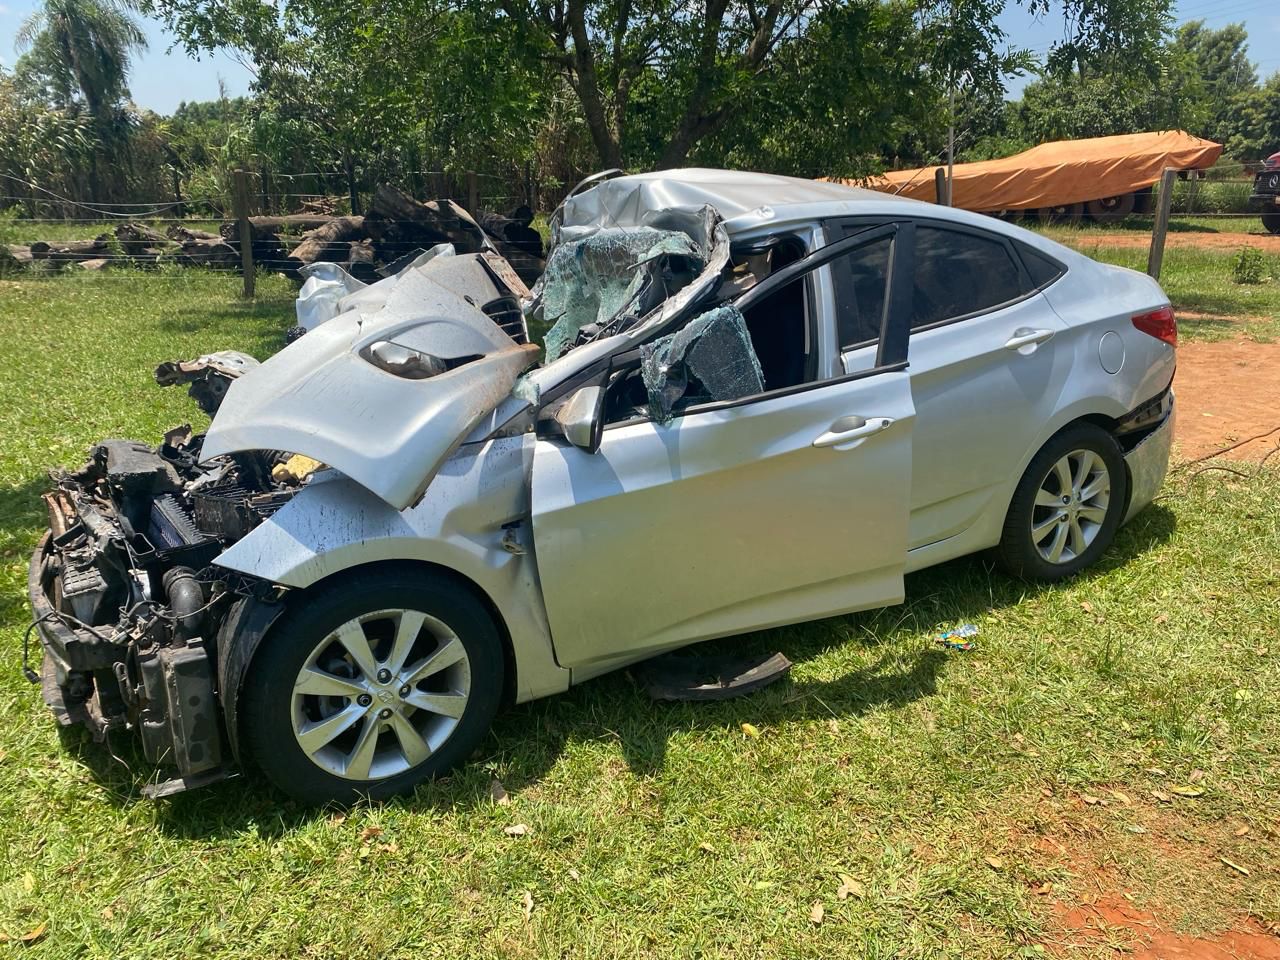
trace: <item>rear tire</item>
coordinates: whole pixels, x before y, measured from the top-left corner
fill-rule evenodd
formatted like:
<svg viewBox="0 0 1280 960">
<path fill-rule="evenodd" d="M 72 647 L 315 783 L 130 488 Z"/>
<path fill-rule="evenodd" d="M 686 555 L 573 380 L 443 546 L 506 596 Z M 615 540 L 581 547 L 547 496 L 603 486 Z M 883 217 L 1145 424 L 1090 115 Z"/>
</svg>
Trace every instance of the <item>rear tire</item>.
<svg viewBox="0 0 1280 960">
<path fill-rule="evenodd" d="M 1121 450 L 1111 434 L 1092 423 L 1077 423 L 1051 438 L 1030 462 L 1013 495 L 996 554 L 1002 566 L 1015 576 L 1030 580 L 1055 581 L 1072 575 L 1095 562 L 1110 545 L 1121 522 L 1127 500 L 1127 474 Z"/>
<path fill-rule="evenodd" d="M 240 725 L 249 755 L 279 789 L 306 804 L 349 803 L 361 798 L 382 799 L 411 792 L 421 781 L 444 774 L 465 760 L 484 738 L 498 709 L 503 688 L 504 655 L 498 631 L 483 603 L 464 585 L 449 577 L 407 567 L 361 571 L 300 599 L 268 635 L 250 667 L 241 696 Z"/>
<path fill-rule="evenodd" d="M 1098 222 L 1114 222 L 1128 216 L 1134 212 L 1136 200 L 1133 193 L 1127 193 L 1116 196 L 1096 199 L 1087 202 L 1085 206 L 1088 214 L 1092 219 Z"/>
<path fill-rule="evenodd" d="M 1269 233 L 1275 235 L 1280 234 L 1280 210 L 1273 212 L 1265 212 L 1261 214 L 1262 223 Z"/>
<path fill-rule="evenodd" d="M 1084 211 L 1084 203 L 1071 203 L 1039 208 L 1036 212 L 1040 222 L 1067 225 L 1077 224 L 1081 221 Z"/>
</svg>

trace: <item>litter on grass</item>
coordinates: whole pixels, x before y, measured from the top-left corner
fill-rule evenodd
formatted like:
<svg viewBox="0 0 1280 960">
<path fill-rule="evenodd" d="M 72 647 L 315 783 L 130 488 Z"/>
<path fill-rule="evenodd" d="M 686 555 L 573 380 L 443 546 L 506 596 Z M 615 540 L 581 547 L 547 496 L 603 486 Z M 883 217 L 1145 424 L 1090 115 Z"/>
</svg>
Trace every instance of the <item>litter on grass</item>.
<svg viewBox="0 0 1280 960">
<path fill-rule="evenodd" d="M 958 628 L 947 631 L 935 637 L 935 642 L 947 649 L 962 652 L 969 652 L 976 648 L 976 641 L 969 639 L 978 635 L 980 629 L 974 624 L 965 624 Z"/>
</svg>

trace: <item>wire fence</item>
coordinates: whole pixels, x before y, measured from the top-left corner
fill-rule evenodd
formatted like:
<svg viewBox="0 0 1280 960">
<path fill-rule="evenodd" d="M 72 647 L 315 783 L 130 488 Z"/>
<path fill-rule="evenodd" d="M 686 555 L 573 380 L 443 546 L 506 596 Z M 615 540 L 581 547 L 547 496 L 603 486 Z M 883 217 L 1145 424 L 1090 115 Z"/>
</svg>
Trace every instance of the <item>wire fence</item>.
<svg viewBox="0 0 1280 960">
<path fill-rule="evenodd" d="M 351 197 L 339 193 L 273 189 L 269 203 L 263 203 L 263 175 L 250 174 L 243 211 L 235 209 L 234 196 L 213 198 L 100 203 L 63 196 L 31 182 L 0 174 L 19 188 L 0 193 L 0 276 L 52 277 L 70 270 L 111 271 L 126 279 L 125 270 L 143 270 L 177 281 L 186 269 L 199 267 L 242 274 L 244 260 L 236 225 L 240 217 L 285 219 L 264 237 L 251 238 L 247 256 L 252 269 L 296 275 L 299 264 L 291 255 L 310 229 L 351 214 Z M 1255 166 L 1238 163 L 1220 163 L 1205 174 L 1179 174 L 1169 191 L 1168 232 L 1215 232 L 1244 237 L 1268 235 L 1258 210 L 1251 205 Z M 478 172 L 457 176 L 429 169 L 401 173 L 395 185 L 419 198 L 448 200 L 469 212 L 499 214 L 525 206 L 530 217 L 537 191 L 529 184 Z M 354 247 L 371 245 L 368 234 L 339 237 L 324 245 L 317 258 L 370 272 L 423 245 L 414 241 L 414 231 L 422 222 L 378 216 L 381 233 L 373 242 L 375 256 Z M 1156 183 L 1133 213 L 1115 222 L 1094 223 L 1080 205 L 1041 211 L 1006 211 L 1003 218 L 1027 221 L 1031 227 L 1077 225 L 1090 228 L 1090 236 L 1111 233 L 1128 237 L 1156 232 L 1162 188 Z M 33 192 L 60 206 L 63 216 L 47 209 L 38 216 L 18 216 L 16 203 L 25 202 Z M 341 175 L 341 171 L 272 172 L 269 176 L 278 185 Z M 536 276 L 541 245 L 519 264 L 523 276 Z M 377 191 L 356 198 L 358 207 L 367 209 Z M 425 192 L 408 191 L 407 182 L 416 176 Z M 451 193 L 437 194 L 426 186 L 451 184 Z M 403 227 L 407 236 L 387 238 Z"/>
</svg>

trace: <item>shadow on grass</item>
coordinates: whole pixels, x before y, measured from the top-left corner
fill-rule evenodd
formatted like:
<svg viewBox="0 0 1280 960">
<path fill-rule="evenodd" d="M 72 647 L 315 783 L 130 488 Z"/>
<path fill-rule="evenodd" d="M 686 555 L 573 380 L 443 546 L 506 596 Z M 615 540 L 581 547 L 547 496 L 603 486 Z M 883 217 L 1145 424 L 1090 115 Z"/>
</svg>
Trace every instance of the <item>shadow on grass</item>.
<svg viewBox="0 0 1280 960">
<path fill-rule="evenodd" d="M 870 662 L 829 681 L 783 680 L 748 697 L 706 704 L 652 702 L 626 671 L 613 673 L 549 698 L 512 707 L 500 715 L 489 738 L 467 764 L 448 778 L 423 785 L 414 795 L 391 803 L 417 809 L 469 808 L 489 802 L 490 771 L 500 764 L 507 789 L 516 791 L 543 778 L 572 742 L 615 741 L 631 773 L 647 777 L 661 773 L 672 737 L 700 730 L 736 730 L 743 721 L 774 728 L 797 722 L 831 719 L 847 720 L 876 709 L 900 707 L 933 695 L 952 655 L 931 645 L 920 650 L 918 638 L 1055 589 L 1055 585 L 1018 582 L 995 570 L 986 557 L 977 554 L 909 575 L 903 605 L 712 641 L 699 645 L 704 651 L 781 652 L 798 665 L 854 643 L 868 653 Z M 253 771 L 226 782 L 156 802 L 156 823 L 173 837 L 209 839 L 253 832 L 267 837 L 281 835 L 326 815 L 324 811 L 303 808 L 284 797 Z M 133 735 L 115 735 L 109 744 L 95 744 L 83 730 L 62 731 L 63 743 L 120 806 L 136 803 L 146 782 L 157 778 L 157 770 L 145 761 Z M 1155 503 L 1122 530 L 1108 553 L 1074 582 L 1092 579 L 1122 566 L 1169 539 L 1177 526 L 1170 509 Z"/>
<path fill-rule="evenodd" d="M 494 766 L 502 766 L 505 787 L 516 791 L 542 779 L 572 742 L 614 741 L 628 767 L 638 777 L 661 773 L 672 737 L 700 730 L 735 731 L 743 721 L 775 728 L 797 722 L 831 719 L 847 720 L 877 709 L 900 707 L 933 695 L 952 655 L 934 647 L 919 648 L 919 634 L 936 632 L 1056 588 L 1051 584 L 1028 584 L 998 573 L 983 555 L 958 560 L 908 576 L 905 605 L 707 642 L 705 651 L 780 652 L 799 665 L 844 645 L 856 644 L 870 655 L 870 662 L 829 681 L 784 680 L 743 699 L 699 704 L 652 702 L 625 670 L 604 676 L 560 695 L 513 707 L 500 715 L 489 738 L 465 766 L 446 779 L 423 785 L 413 796 L 392 803 L 415 809 L 469 808 L 490 802 L 489 784 Z M 161 828 L 178 837 L 203 838 L 237 834 L 249 829 L 264 835 L 279 835 L 326 814 L 298 807 L 270 787 L 261 776 L 251 772 L 242 778 L 161 802 L 156 811 Z M 1123 529 L 1106 555 L 1074 582 L 1091 579 L 1120 567 L 1171 538 L 1177 526 L 1169 508 L 1156 503 Z M 142 783 L 113 762 L 103 773 L 117 796 L 136 797 Z"/>
</svg>

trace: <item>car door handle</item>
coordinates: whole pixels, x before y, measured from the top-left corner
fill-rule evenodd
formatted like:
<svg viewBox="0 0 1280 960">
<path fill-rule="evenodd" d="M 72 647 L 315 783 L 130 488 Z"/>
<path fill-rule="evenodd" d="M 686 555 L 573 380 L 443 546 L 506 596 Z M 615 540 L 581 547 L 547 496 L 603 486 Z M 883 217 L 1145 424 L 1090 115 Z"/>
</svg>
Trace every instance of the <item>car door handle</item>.
<svg viewBox="0 0 1280 960">
<path fill-rule="evenodd" d="M 1005 342 L 1004 347 L 1009 350 L 1020 351 L 1027 346 L 1034 347 L 1049 340 L 1055 335 L 1055 331 L 1051 329 L 1036 329 L 1021 327 L 1014 331 L 1013 335 Z"/>
<path fill-rule="evenodd" d="M 841 418 L 833 423 L 829 429 L 813 441 L 812 446 L 817 448 L 832 447 L 839 449 L 850 449 L 859 441 L 886 429 L 894 422 L 892 418 L 877 417 L 872 419 L 856 415 L 852 415 Z"/>
</svg>

